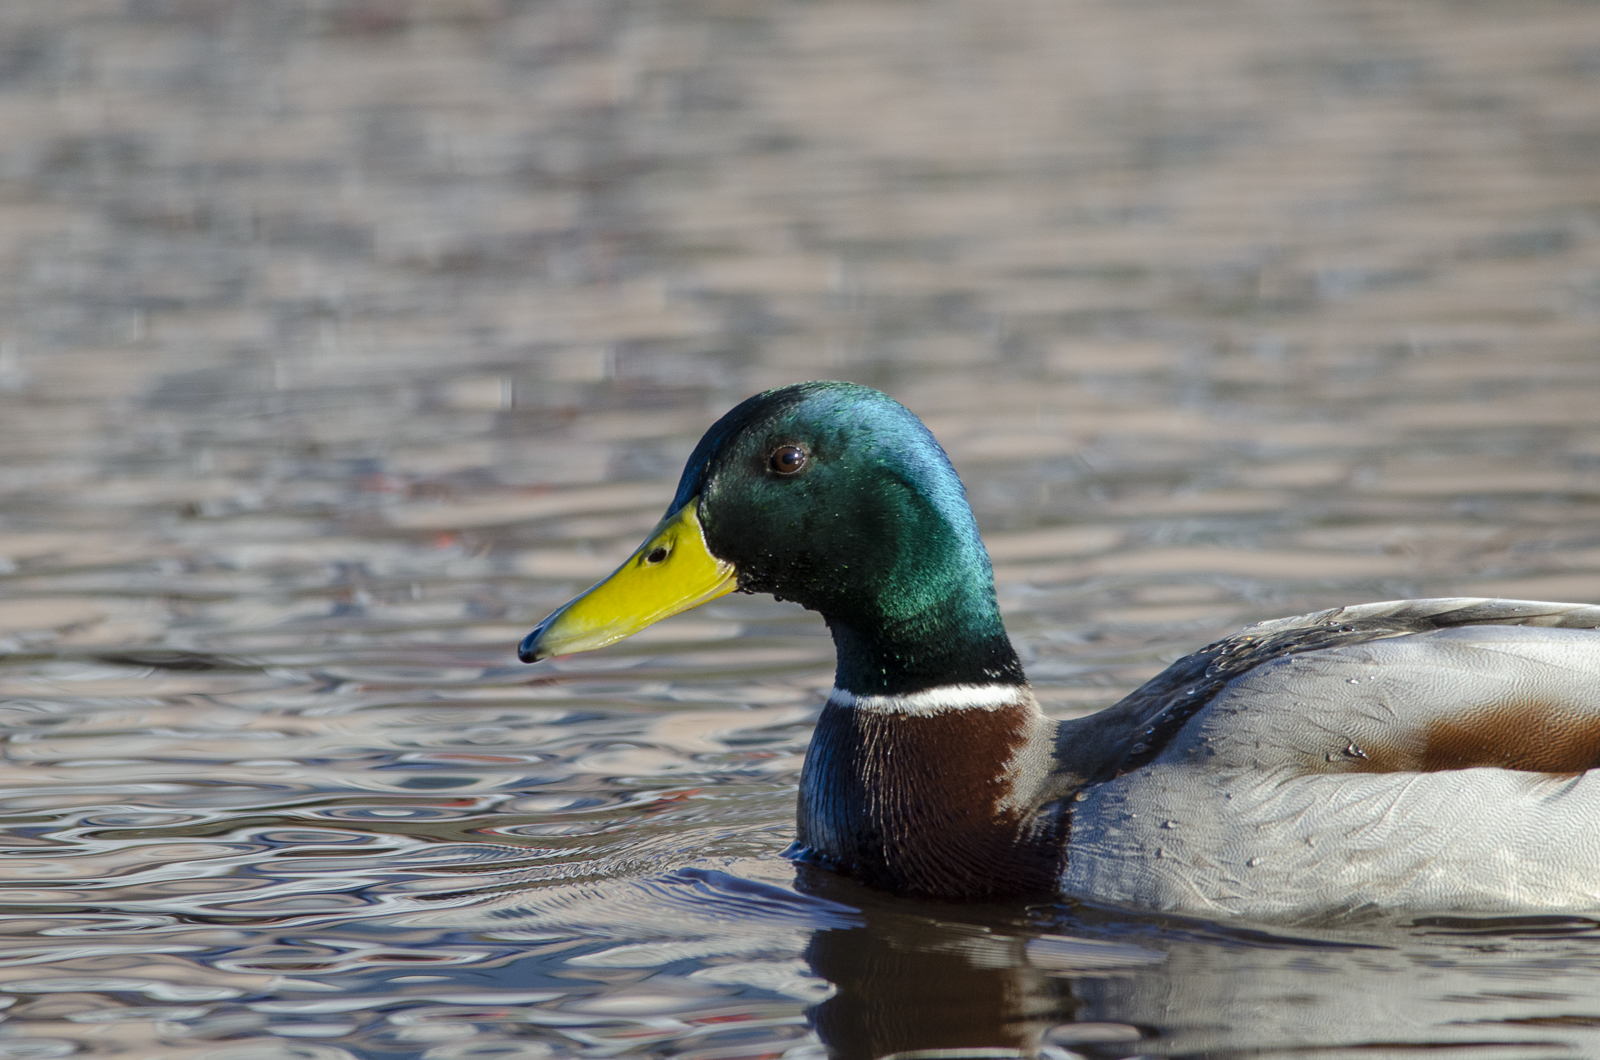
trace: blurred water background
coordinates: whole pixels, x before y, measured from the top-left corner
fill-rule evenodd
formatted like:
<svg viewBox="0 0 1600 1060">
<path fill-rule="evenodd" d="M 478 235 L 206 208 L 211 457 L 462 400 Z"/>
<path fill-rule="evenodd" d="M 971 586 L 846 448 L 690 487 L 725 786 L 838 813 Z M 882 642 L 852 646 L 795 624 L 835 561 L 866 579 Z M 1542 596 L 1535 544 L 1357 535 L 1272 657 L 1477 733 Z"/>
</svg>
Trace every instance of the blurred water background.
<svg viewBox="0 0 1600 1060">
<path fill-rule="evenodd" d="M 710 419 L 753 391 L 797 379 L 843 377 L 883 388 L 927 419 L 965 477 L 997 567 L 1003 609 L 1044 704 L 1059 717 L 1105 707 L 1171 660 L 1249 621 L 1370 599 L 1460 594 L 1600 601 L 1600 4 L 1557 0 L 14 0 L 0 5 L 0 898 L 0 1056 L 231 1059 L 886 1056 L 1209 1057 L 1555 1057 L 1600 1055 L 1600 924 L 1582 918 L 1473 922 L 1429 918 L 1284 932 L 1061 905 L 967 907 L 895 901 L 784 862 L 799 760 L 831 674 L 831 646 L 815 617 L 765 598 L 726 598 L 602 653 L 523 668 L 512 648 L 537 619 L 624 557 L 663 510 L 682 461 Z"/>
</svg>

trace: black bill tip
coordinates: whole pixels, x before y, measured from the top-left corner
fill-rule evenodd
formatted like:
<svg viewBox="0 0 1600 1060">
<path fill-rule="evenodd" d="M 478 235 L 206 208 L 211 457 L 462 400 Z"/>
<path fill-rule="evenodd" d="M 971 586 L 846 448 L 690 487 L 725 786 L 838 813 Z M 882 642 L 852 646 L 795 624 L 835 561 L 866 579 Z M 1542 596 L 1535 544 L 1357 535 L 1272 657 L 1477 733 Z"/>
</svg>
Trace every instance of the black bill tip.
<svg viewBox="0 0 1600 1060">
<path fill-rule="evenodd" d="M 540 654 L 538 643 L 552 619 L 548 618 L 542 622 L 520 642 L 517 653 L 520 661 L 524 663 L 535 663 L 545 656 Z"/>
</svg>

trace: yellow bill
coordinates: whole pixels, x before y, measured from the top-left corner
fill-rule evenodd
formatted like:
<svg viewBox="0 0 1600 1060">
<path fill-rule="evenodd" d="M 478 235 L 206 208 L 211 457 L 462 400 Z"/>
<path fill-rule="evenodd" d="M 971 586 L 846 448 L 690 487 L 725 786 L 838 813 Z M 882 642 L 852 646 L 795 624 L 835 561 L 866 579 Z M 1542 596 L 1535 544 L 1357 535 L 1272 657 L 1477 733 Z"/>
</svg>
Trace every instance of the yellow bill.
<svg viewBox="0 0 1600 1060">
<path fill-rule="evenodd" d="M 697 497 L 658 524 L 635 553 L 608 577 L 549 616 L 520 643 L 519 658 L 527 664 L 556 655 L 593 650 L 621 640 L 661 620 L 731 592 L 738 586 L 734 567 L 710 555 L 697 514 Z"/>
</svg>

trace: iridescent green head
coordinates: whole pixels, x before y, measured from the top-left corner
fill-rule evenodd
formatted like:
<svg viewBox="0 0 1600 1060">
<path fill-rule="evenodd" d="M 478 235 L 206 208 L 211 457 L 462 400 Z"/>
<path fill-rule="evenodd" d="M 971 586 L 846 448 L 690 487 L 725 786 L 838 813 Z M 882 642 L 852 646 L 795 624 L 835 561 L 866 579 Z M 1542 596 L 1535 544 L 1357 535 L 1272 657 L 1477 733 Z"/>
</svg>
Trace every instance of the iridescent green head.
<svg viewBox="0 0 1600 1060">
<path fill-rule="evenodd" d="M 1022 671 L 998 615 L 989 563 L 962 485 L 937 440 L 911 412 L 875 389 L 843 382 L 811 382 L 772 390 L 742 402 L 707 430 L 685 468 L 674 500 L 662 524 L 617 573 L 546 620 L 522 644 L 524 661 L 606 644 L 679 610 L 733 589 L 769 593 L 822 613 L 833 633 L 838 653 L 838 686 L 858 694 L 904 693 L 954 683 L 1022 683 Z"/>
</svg>

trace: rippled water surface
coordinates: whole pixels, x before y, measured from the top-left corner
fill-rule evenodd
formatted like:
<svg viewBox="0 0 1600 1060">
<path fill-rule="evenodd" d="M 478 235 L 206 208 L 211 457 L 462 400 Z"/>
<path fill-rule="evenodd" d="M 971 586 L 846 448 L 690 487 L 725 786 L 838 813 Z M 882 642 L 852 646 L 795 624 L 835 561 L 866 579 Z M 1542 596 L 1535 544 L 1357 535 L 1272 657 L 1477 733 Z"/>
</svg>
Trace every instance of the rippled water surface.
<svg viewBox="0 0 1600 1060">
<path fill-rule="evenodd" d="M 1467 594 L 1600 601 L 1600 6 L 1538 0 L 823 0 L 59 0 L 0 5 L 0 897 L 0 1056 L 209 1058 L 870 1057 L 937 1048 L 940 1056 L 1600 1056 L 1600 922 L 1390 920 L 1291 930 L 1146 917 L 1078 906 L 961 907 L 891 900 L 785 861 L 798 765 L 831 672 L 831 646 L 815 617 L 764 598 L 726 598 L 606 651 L 526 668 L 512 654 L 531 624 L 626 555 L 664 508 L 681 462 L 709 420 L 752 391 L 801 378 L 844 377 L 884 388 L 927 419 L 963 473 L 994 556 L 1007 620 L 1047 708 L 1060 718 L 1106 706 L 1173 659 L 1251 620 L 1394 596 Z"/>
</svg>

